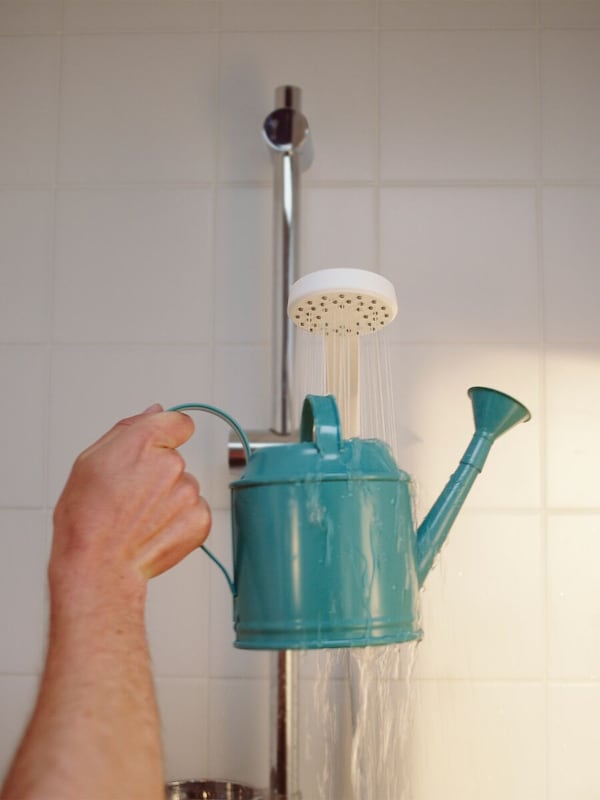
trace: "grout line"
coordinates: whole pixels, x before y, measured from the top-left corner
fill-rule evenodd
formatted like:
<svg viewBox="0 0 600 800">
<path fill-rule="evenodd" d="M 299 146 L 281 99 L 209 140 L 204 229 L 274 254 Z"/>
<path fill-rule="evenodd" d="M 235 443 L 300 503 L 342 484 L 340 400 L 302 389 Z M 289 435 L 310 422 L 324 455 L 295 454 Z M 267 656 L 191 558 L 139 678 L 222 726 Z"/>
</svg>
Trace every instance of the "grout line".
<svg viewBox="0 0 600 800">
<path fill-rule="evenodd" d="M 65 0 L 61 0 L 61 30 L 58 36 L 59 48 L 58 83 L 56 118 L 56 135 L 54 159 L 54 181 L 51 189 L 53 206 L 52 215 L 52 232 L 49 247 L 48 280 L 48 294 L 46 356 L 46 401 L 44 407 L 43 480 L 43 498 L 45 511 L 50 509 L 54 506 L 50 501 L 51 477 L 52 403 L 54 341 L 55 324 L 58 226 L 58 209 L 60 162 L 60 152 L 62 137 L 63 79 L 64 63 L 64 30 Z"/>
<path fill-rule="evenodd" d="M 305 177 L 302 185 L 312 190 L 381 188 L 386 189 L 514 189 L 538 188 L 541 182 L 537 179 L 417 179 L 313 179 Z M 215 182 L 211 180 L 153 180 L 120 182 L 107 180 L 102 182 L 80 182 L 59 180 L 47 182 L 0 182 L 0 191 L 36 191 L 56 188 L 66 191 L 88 190 L 93 191 L 126 190 L 134 191 L 153 190 L 212 189 Z M 541 184 L 544 188 L 578 188 L 594 190 L 600 189 L 600 179 L 542 179 Z M 219 186 L 226 188 L 253 189 L 270 189 L 272 185 L 270 181 L 245 179 L 220 179 Z"/>
</svg>

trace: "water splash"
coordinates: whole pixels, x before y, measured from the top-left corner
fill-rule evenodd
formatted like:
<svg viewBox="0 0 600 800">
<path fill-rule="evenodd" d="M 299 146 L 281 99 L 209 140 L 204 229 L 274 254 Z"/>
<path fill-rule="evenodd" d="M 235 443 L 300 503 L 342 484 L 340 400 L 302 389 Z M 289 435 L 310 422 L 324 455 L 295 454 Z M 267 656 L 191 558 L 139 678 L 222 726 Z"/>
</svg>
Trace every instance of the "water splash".
<svg viewBox="0 0 600 800">
<path fill-rule="evenodd" d="M 406 748 L 410 728 L 412 699 L 411 680 L 417 644 L 410 643 L 385 647 L 354 648 L 347 653 L 353 733 L 352 737 L 351 782 L 354 800 L 409 800 L 411 793 Z"/>
</svg>

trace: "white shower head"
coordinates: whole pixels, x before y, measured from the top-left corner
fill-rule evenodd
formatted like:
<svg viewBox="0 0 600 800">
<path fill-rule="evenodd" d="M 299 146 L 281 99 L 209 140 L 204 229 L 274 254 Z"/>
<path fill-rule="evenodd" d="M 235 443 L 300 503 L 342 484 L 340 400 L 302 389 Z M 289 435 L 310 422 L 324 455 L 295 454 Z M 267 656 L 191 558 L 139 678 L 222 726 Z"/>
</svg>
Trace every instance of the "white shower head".
<svg viewBox="0 0 600 800">
<path fill-rule="evenodd" d="M 298 327 L 311 333 L 329 333 L 362 335 L 380 330 L 394 319 L 397 313 L 397 302 L 394 286 L 384 277 L 371 271 L 356 269 L 328 269 L 314 272 L 299 279 L 291 286 L 288 307 L 288 316 Z"/>
</svg>

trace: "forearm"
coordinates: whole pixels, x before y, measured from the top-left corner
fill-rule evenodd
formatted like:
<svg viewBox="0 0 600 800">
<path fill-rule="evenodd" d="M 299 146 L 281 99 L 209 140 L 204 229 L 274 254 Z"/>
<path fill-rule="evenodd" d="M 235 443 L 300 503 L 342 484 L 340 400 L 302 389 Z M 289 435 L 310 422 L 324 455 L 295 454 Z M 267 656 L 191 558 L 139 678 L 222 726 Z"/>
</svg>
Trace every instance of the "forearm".
<svg viewBox="0 0 600 800">
<path fill-rule="evenodd" d="M 2 794 L 2 800 L 59 800 L 127 800 L 136 796 L 151 800 L 164 797 L 159 727 L 145 631 L 143 605 L 145 589 L 140 586 L 125 602 L 117 593 L 98 593 L 98 600 L 77 592 L 67 602 L 53 603 L 48 654 L 36 709 Z"/>
</svg>

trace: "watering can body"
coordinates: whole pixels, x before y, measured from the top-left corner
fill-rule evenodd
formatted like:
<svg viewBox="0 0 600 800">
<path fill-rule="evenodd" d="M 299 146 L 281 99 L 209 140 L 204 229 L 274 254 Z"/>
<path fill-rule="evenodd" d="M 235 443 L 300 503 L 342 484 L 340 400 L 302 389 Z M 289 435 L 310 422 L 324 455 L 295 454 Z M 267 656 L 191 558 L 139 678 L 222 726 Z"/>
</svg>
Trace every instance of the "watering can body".
<svg viewBox="0 0 600 800">
<path fill-rule="evenodd" d="M 234 621 L 237 647 L 249 649 L 282 649 L 362 646 L 410 640 L 422 636 L 418 621 L 418 583 L 415 567 L 414 538 L 408 475 L 398 469 L 386 444 L 375 440 L 341 440 L 337 410 L 332 398 L 307 398 L 299 444 L 264 449 L 253 456 L 243 477 L 231 485 L 234 568 Z"/>
<path fill-rule="evenodd" d="M 223 411 L 205 405 L 177 406 L 176 410 L 195 408 L 213 413 L 227 421 L 239 435 L 247 455 L 247 467 L 240 479 L 230 484 L 233 550 L 233 576 L 207 548 L 203 548 L 225 574 L 233 595 L 235 647 L 246 649 L 274 650 L 326 648 L 377 645 L 421 639 L 419 591 L 471 487 L 480 472 L 495 438 L 530 416 L 526 408 L 507 394 L 476 386 L 469 390 L 475 416 L 475 432 L 454 474 L 417 530 L 414 525 L 409 475 L 398 468 L 388 446 L 379 440 L 342 439 L 337 404 L 332 396 L 308 396 L 304 401 L 299 443 L 262 448 L 252 454 L 244 433 L 237 423 Z"/>
</svg>

